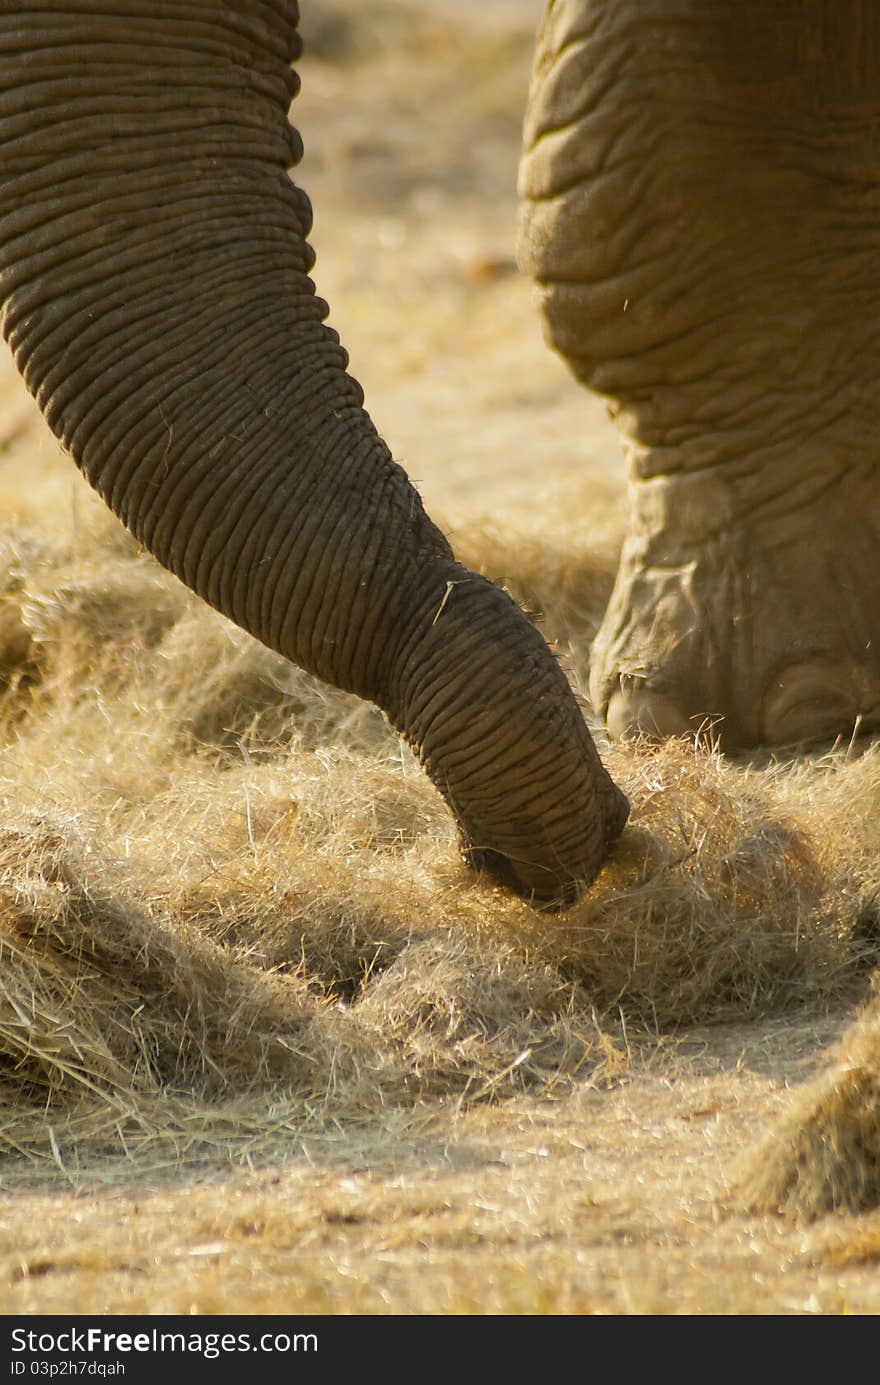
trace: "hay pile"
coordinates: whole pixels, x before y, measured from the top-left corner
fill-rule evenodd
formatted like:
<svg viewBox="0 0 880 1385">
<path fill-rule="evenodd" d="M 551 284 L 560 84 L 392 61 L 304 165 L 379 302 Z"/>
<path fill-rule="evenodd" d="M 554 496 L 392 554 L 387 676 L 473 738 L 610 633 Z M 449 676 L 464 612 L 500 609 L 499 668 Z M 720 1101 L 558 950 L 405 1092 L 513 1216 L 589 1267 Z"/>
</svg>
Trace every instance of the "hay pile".
<svg viewBox="0 0 880 1385">
<path fill-rule="evenodd" d="M 830 1212 L 857 1214 L 880 1207 L 880 1003 L 876 998 L 838 1044 L 827 1069 L 800 1091 L 771 1139 L 749 1158 L 741 1178 L 741 1197 L 753 1210 L 779 1213 L 810 1221 Z"/>
<path fill-rule="evenodd" d="M 2 617 L 17 636 L 7 642 L 2 717 L 5 750 L 0 790 L 0 1079 L 5 1100 L 0 1136 L 0 1181 L 29 1166 L 68 1177 L 194 1160 L 283 1158 L 305 1131 L 318 1138 L 390 1118 L 417 1119 L 457 1104 L 616 1078 L 658 1034 L 691 1022 L 760 1014 L 850 991 L 878 945 L 865 923 L 876 855 L 864 806 L 880 787 L 879 757 L 760 769 L 723 762 L 708 746 L 613 749 L 606 756 L 633 803 L 633 820 L 615 856 L 585 901 L 552 920 L 466 872 L 455 856 L 452 823 L 432 788 L 375 710 L 315 683 L 243 636 L 164 576 L 95 509 L 87 559 L 26 534 L 7 552 Z M 604 597 L 609 547 L 577 561 L 529 537 L 522 571 L 509 573 L 559 628 L 590 630 Z M 500 553 L 479 525 L 468 537 L 472 556 L 491 571 Z"/>
<path fill-rule="evenodd" d="M 757 1016 L 856 994 L 878 952 L 880 756 L 846 751 L 790 765 L 722 762 L 709 745 L 605 749 L 634 811 L 614 859 L 579 906 L 552 920 L 466 872 L 455 855 L 453 824 L 438 797 L 376 710 L 315 683 L 205 609 L 143 555 L 47 445 L 45 428 L 7 380 L 0 499 L 6 537 L 0 550 L 0 1078 L 0 1186 L 29 1169 L 75 1179 L 196 1162 L 284 1159 L 303 1139 L 332 1141 L 452 1114 L 464 1104 L 619 1080 L 660 1037 L 684 1025 Z M 597 417 L 540 343 L 536 316 L 511 268 L 516 160 L 535 15 L 527 4 L 436 7 L 335 0 L 304 17 L 308 47 L 298 108 L 315 202 L 322 289 L 334 303 L 366 397 L 466 562 L 506 585 L 541 621 L 583 695 L 589 648 L 613 581 L 622 521 L 619 488 L 601 473 Z M 536 461 L 549 491 L 535 499 Z M 443 516 L 430 493 L 461 508 Z"/>
</svg>

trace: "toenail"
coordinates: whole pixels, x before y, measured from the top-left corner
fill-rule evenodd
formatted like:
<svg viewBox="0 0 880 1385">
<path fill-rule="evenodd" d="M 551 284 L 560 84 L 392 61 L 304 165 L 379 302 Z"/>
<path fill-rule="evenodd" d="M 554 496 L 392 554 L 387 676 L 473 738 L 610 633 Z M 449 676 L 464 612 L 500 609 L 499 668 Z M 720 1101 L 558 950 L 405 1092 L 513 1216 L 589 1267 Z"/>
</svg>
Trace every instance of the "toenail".
<svg viewBox="0 0 880 1385">
<path fill-rule="evenodd" d="M 616 690 L 610 698 L 606 715 L 608 733 L 614 739 L 623 739 L 643 735 L 655 738 L 674 737 L 689 733 L 693 728 L 674 701 L 663 694 L 643 687 L 636 687 Z"/>
<path fill-rule="evenodd" d="M 764 697 L 761 720 L 762 740 L 773 745 L 825 739 L 852 731 L 858 719 L 857 695 L 858 679 L 856 671 L 848 666 L 833 666 L 820 662 L 804 662 L 789 667 L 774 679 Z"/>
</svg>

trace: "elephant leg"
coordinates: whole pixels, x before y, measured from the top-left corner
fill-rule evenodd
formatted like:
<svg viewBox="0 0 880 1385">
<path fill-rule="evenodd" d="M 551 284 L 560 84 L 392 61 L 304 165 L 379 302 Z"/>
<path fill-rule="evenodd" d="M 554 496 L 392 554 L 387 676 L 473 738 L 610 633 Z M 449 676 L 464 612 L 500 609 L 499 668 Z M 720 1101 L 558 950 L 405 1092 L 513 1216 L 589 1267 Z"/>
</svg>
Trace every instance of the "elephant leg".
<svg viewBox="0 0 880 1385">
<path fill-rule="evenodd" d="M 591 690 L 613 733 L 680 734 L 712 721 L 723 744 L 731 747 L 822 738 L 880 724 L 880 495 L 874 414 L 880 325 L 880 143 L 880 11 L 869 4 L 810 0 L 797 7 L 673 0 L 552 0 L 542 22 L 525 135 L 521 258 L 539 284 L 549 338 L 584 384 L 608 397 L 627 452 L 631 515 L 616 586 L 593 651 Z"/>
</svg>

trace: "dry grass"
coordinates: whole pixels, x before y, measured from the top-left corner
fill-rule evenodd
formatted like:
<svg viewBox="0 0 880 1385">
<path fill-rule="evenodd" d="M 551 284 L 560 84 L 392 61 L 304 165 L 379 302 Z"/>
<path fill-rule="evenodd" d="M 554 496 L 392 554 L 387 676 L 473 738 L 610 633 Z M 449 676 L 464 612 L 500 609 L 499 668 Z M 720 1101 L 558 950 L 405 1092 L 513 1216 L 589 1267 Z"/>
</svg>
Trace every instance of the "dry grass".
<svg viewBox="0 0 880 1385">
<path fill-rule="evenodd" d="M 7 366 L 0 452 L 0 1040 L 0 1270 L 11 1311 L 723 1312 L 876 1310 L 871 1222 L 852 1218 L 820 1249 L 762 1209 L 859 1211 L 877 1202 L 876 1010 L 868 1010 L 828 1072 L 787 1107 L 786 1086 L 811 1076 L 822 1048 L 865 992 L 878 949 L 880 751 L 859 746 L 778 763 L 722 760 L 710 744 L 602 748 L 633 804 L 632 823 L 593 891 L 574 909 L 552 921 L 463 870 L 444 806 L 376 711 L 307 678 L 205 609 L 138 551 L 58 455 Z M 455 9 L 403 0 L 370 11 L 344 0 L 322 8 L 300 110 L 318 216 L 319 273 L 377 417 L 467 562 L 507 585 L 537 616 L 583 696 L 589 644 L 607 600 L 624 520 L 614 438 L 541 345 L 527 290 L 512 276 L 513 170 L 533 8 L 522 0 Z M 758 1190 L 728 1180 L 738 1159 L 779 1127 Z"/>
<path fill-rule="evenodd" d="M 785 1213 L 810 1222 L 830 1212 L 858 1213 L 872 1211 L 880 1205 L 880 1006 L 875 999 L 843 1038 L 833 1054 L 830 1066 L 800 1092 L 772 1135 L 748 1161 L 742 1176 L 742 1196 L 755 1210 Z M 866 1258 L 862 1250 L 844 1246 L 837 1251 L 840 1264 Z"/>
<path fill-rule="evenodd" d="M 758 1016 L 853 995 L 875 946 L 862 904 L 875 887 L 870 803 L 880 775 L 877 755 L 765 769 L 727 764 L 709 746 L 608 749 L 608 760 L 633 801 L 632 825 L 589 897 L 554 922 L 467 874 L 454 855 L 451 822 L 420 770 L 373 710 L 298 673 L 197 603 L 126 544 L 95 510 L 87 561 L 24 538 L 10 559 L 5 611 L 19 635 L 2 705 L 7 746 L 0 796 L 3 979 L 0 1042 L 8 1111 L 0 1136 L 19 1173 L 26 1157 L 65 1173 L 116 1157 L 130 1174 L 135 1149 L 151 1161 L 150 1139 L 167 1140 L 166 1120 L 193 1133 L 207 1102 L 229 1109 L 228 1142 L 234 1152 L 237 1102 L 283 1098 L 315 1127 L 382 1108 L 506 1098 L 516 1093 L 568 1089 L 575 1078 L 604 1078 L 621 1067 L 624 1026 L 631 1049 L 689 1024 Z M 525 556 L 521 582 L 564 618 L 582 645 L 596 620 L 603 564 L 575 563 L 533 539 L 510 549 Z M 482 529 L 470 541 L 479 558 Z M 251 1158 L 260 1143 L 248 1129 Z"/>
</svg>

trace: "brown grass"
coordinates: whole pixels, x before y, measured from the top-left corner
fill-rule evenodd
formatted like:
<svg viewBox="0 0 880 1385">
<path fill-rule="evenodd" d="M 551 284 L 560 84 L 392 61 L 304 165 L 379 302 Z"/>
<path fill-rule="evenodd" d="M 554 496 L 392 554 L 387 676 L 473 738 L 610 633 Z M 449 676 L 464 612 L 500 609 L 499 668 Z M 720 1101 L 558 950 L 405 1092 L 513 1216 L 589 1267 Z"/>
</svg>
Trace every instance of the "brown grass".
<svg viewBox="0 0 880 1385">
<path fill-rule="evenodd" d="M 707 745 L 607 749 L 607 759 L 634 804 L 631 824 L 615 857 L 584 901 L 554 922 L 468 874 L 455 858 L 450 820 L 420 770 L 373 710 L 298 673 L 195 602 L 133 550 L 122 556 L 116 533 L 102 551 L 102 515 L 86 563 L 22 541 L 6 603 L 24 632 L 20 669 L 9 668 L 5 698 L 8 778 L 0 785 L 0 834 L 4 966 L 1 1049 L 8 1100 L 2 1137 L 19 1170 L 24 1156 L 65 1169 L 149 1150 L 148 1129 L 164 1138 L 157 1112 L 171 1093 L 174 1110 L 278 1094 L 335 1122 L 376 1107 L 501 1097 L 562 1086 L 620 1063 L 622 1024 L 631 1042 L 692 1024 L 758 1016 L 855 993 L 865 960 L 876 949 L 857 902 L 873 888 L 871 825 L 856 828 L 858 798 L 874 795 L 880 766 L 875 755 L 763 770 L 726 763 Z M 583 557 L 579 565 L 533 539 L 510 550 L 526 556 L 521 582 L 572 625 L 592 628 L 603 585 Z M 830 802 L 845 798 L 853 818 L 846 849 L 831 850 L 823 823 Z M 479 557 L 481 528 L 470 539 Z"/>
<path fill-rule="evenodd" d="M 880 1007 L 875 999 L 845 1035 L 833 1054 L 829 1067 L 801 1091 L 769 1139 L 749 1159 L 742 1175 L 742 1196 L 756 1210 L 788 1214 L 811 1222 L 829 1212 L 862 1213 L 880 1207 Z M 837 1253 L 840 1261 L 849 1256 L 847 1263 L 866 1256 L 842 1249 Z"/>
</svg>

